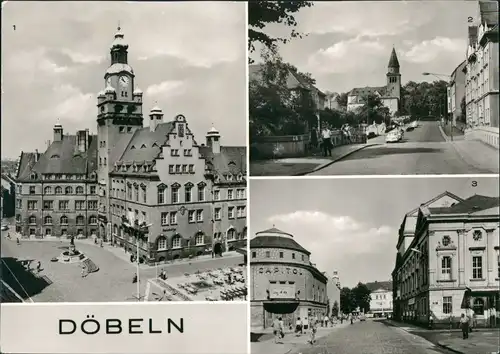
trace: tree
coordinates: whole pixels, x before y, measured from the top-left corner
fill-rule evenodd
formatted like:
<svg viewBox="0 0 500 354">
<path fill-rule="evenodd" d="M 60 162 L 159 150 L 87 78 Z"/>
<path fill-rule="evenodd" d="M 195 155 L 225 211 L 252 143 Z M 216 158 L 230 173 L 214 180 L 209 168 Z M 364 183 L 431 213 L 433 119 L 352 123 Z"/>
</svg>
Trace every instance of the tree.
<svg viewBox="0 0 500 354">
<path fill-rule="evenodd" d="M 411 81 L 402 87 L 401 94 L 401 110 L 403 114 L 412 116 L 414 118 L 426 117 L 431 116 L 437 117 L 442 116 L 446 116 L 447 112 L 447 83 L 442 80 L 431 82 L 425 82 L 418 83 Z"/>
<path fill-rule="evenodd" d="M 336 317 L 338 317 L 339 313 L 339 305 L 337 301 L 334 301 L 334 303 L 332 307 L 331 316 Z"/>
<path fill-rule="evenodd" d="M 311 96 L 311 90 L 306 89 L 302 90 L 290 90 L 287 84 L 287 79 L 290 74 L 290 66 L 284 62 L 275 49 L 263 49 L 262 56 L 264 63 L 260 68 L 259 75 L 250 79 L 249 88 L 249 103 L 250 139 L 260 136 L 281 135 L 299 135 L 308 132 L 308 127 L 313 125 L 316 120 L 314 103 Z"/>
<path fill-rule="evenodd" d="M 345 110 L 347 109 L 348 97 L 348 93 L 340 93 L 342 94 L 338 95 L 336 99 L 339 106 Z"/>
<path fill-rule="evenodd" d="M 309 1 L 250 1 L 248 4 L 248 48 L 251 53 L 255 50 L 255 42 L 259 42 L 269 49 L 276 48 L 278 42 L 285 43 L 292 38 L 301 38 L 303 35 L 295 30 L 297 23 L 294 16 L 300 9 L 313 6 L 313 2 Z M 267 25 L 272 23 L 283 24 L 291 29 L 290 38 L 282 38 L 265 33 L 263 30 Z"/>
<path fill-rule="evenodd" d="M 367 124 L 371 124 L 374 122 L 379 124 L 387 120 L 390 116 L 390 112 L 388 108 L 384 106 L 379 96 L 372 94 L 368 94 L 365 98 L 365 104 L 359 109 L 358 113 L 363 117 L 365 117 Z"/>
<path fill-rule="evenodd" d="M 370 310 L 371 291 L 368 289 L 366 285 L 360 282 L 359 282 L 356 287 L 354 287 L 351 291 L 355 300 L 356 306 L 357 307 L 361 310 L 366 313 Z"/>
<path fill-rule="evenodd" d="M 353 295 L 348 287 L 343 287 L 340 292 L 340 310 L 345 314 L 351 313 L 356 307 L 356 304 L 355 304 Z"/>
</svg>

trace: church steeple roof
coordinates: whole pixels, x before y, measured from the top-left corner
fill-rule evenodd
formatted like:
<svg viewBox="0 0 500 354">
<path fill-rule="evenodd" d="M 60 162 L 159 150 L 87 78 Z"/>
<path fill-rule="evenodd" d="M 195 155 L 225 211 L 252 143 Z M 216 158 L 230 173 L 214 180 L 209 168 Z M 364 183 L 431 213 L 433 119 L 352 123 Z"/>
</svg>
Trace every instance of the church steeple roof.
<svg viewBox="0 0 500 354">
<path fill-rule="evenodd" d="M 114 37 L 114 40 L 111 46 L 111 49 L 115 49 L 122 48 L 126 50 L 128 47 L 128 45 L 124 39 L 124 35 L 122 31 L 120 26 L 118 26 L 117 31 Z"/>
<path fill-rule="evenodd" d="M 388 65 L 388 67 L 398 68 L 400 67 L 396 52 L 394 47 L 393 47 L 390 58 Z"/>
</svg>

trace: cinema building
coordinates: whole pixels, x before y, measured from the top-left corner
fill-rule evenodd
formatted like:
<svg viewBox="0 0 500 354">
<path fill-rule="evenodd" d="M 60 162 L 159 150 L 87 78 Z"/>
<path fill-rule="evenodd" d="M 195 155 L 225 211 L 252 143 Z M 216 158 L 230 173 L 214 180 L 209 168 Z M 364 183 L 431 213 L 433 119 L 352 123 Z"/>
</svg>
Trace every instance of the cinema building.
<svg viewBox="0 0 500 354">
<path fill-rule="evenodd" d="M 394 292 L 394 313 L 396 318 L 404 321 L 426 323 L 431 315 L 436 326 L 457 326 L 461 314 L 474 315 L 478 326 L 497 327 L 500 307 L 499 296 L 500 259 L 499 246 L 499 198 L 477 195 L 464 199 L 447 192 L 445 192 L 406 215 L 400 230 L 399 249 L 395 268 L 393 272 Z"/>
<path fill-rule="evenodd" d="M 327 277 L 311 263 L 310 252 L 295 241 L 292 235 L 275 228 L 256 233 L 255 237 L 250 241 L 251 295 L 251 327 L 257 329 L 269 328 L 272 324 L 275 317 L 282 316 L 285 326 L 294 325 L 297 318 L 305 319 L 311 316 L 319 319 L 323 317 L 327 311 Z"/>
</svg>

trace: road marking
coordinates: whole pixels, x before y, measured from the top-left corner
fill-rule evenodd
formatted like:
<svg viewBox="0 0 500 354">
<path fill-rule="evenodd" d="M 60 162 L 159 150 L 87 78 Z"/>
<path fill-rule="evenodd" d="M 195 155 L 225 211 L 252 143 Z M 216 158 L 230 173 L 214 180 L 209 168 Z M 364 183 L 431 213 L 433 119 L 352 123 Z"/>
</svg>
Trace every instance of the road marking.
<svg viewBox="0 0 500 354">
<path fill-rule="evenodd" d="M 147 283 L 144 297 L 144 301 L 149 301 L 150 285 L 151 285 L 149 281 L 147 281 Z"/>
</svg>

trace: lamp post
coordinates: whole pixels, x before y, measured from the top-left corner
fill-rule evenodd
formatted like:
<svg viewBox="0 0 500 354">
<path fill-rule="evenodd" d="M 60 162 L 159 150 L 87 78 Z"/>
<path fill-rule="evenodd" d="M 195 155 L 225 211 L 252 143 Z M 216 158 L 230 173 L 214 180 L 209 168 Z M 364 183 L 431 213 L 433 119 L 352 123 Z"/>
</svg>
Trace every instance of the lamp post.
<svg viewBox="0 0 500 354">
<path fill-rule="evenodd" d="M 139 267 L 140 263 L 139 242 L 139 238 L 145 234 L 152 225 L 153 224 L 148 224 L 144 221 L 140 222 L 139 220 L 135 218 L 133 214 L 130 214 L 128 220 L 124 215 L 122 218 L 122 225 L 125 230 L 129 235 L 132 234 L 136 239 L 136 263 L 137 285 L 137 292 L 135 296 L 132 297 L 138 301 L 140 301 L 145 297 L 140 295 L 140 276 Z"/>
<path fill-rule="evenodd" d="M 437 78 L 438 80 L 442 80 L 443 76 L 445 78 L 448 84 L 447 91 L 447 100 L 448 98 L 448 94 L 450 85 L 450 81 L 452 77 L 451 75 L 444 74 L 440 74 L 428 72 L 423 72 L 422 75 L 427 76 L 433 76 Z M 453 141 L 453 118 L 452 118 L 450 126 L 450 141 Z M 446 116 L 448 119 L 448 104 L 446 104 Z"/>
</svg>

